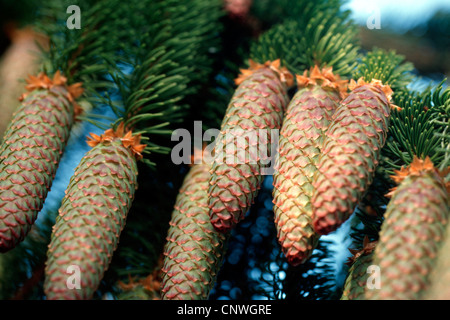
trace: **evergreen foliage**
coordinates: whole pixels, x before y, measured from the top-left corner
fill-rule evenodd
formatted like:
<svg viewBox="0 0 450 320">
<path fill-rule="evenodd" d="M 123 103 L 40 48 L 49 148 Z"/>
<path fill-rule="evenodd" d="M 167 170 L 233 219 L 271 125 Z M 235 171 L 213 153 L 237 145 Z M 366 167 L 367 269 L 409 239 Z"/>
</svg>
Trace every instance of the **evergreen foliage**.
<svg viewBox="0 0 450 320">
<path fill-rule="evenodd" d="M 350 11 L 341 11 L 339 1 L 326 2 L 320 1 L 314 3 L 301 1 L 299 7 L 294 6 L 284 22 L 275 26 L 261 36 L 258 41 L 252 44 L 250 57 L 256 61 L 261 62 L 278 59 L 294 74 L 303 74 L 303 71 L 315 65 L 322 67 L 333 66 L 333 72 L 342 76 L 349 76 L 356 65 L 359 50 L 356 24 L 349 17 Z"/>
<path fill-rule="evenodd" d="M 0 5 L 0 21 L 7 18 L 5 12 L 21 24 L 32 24 L 50 40 L 50 50 L 43 51 L 41 71 L 51 77 L 59 71 L 66 77 L 68 84 L 83 83 L 84 92 L 77 102 L 85 112 L 77 117 L 77 126 L 71 131 L 71 135 L 87 134 L 83 125 L 90 123 L 102 130 L 117 129 L 121 122 L 136 135 L 141 135 L 141 143 L 146 145 L 142 161 L 137 161 L 138 185 L 120 240 L 109 267 L 94 294 L 93 299 L 143 300 L 160 298 L 158 289 L 163 250 L 175 201 L 189 166 L 173 164 L 169 156 L 173 143 L 170 139 L 173 130 L 180 127 L 190 129 L 194 120 L 202 120 L 203 129 L 220 128 L 227 106 L 236 88 L 234 80 L 249 58 L 260 63 L 280 59 L 282 65 L 294 74 L 302 74 L 312 66 L 329 67 L 344 79 L 380 80 L 393 90 L 392 103 L 400 108 L 391 110 L 387 136 L 372 183 L 357 206 L 351 220 L 351 232 L 345 236 L 351 240 L 351 249 L 361 250 L 366 237 L 371 241 L 378 241 L 388 201 L 387 193 L 396 185 L 391 177 L 396 171 L 410 164 L 416 156 L 422 159 L 428 157 L 442 172 L 450 166 L 450 90 L 443 81 L 420 92 L 408 88 L 416 78 L 413 65 L 395 52 L 375 48 L 368 52 L 361 51 L 357 25 L 350 18 L 350 12 L 342 9 L 344 1 L 338 0 L 254 0 L 247 23 L 235 21 L 223 11 L 222 0 L 53 0 L 44 2 L 25 0 L 18 6 L 12 1 L 6 1 Z M 277 241 L 272 200 L 272 178 L 267 176 L 257 197 L 242 222 L 232 231 L 224 261 L 209 299 L 264 299 L 289 301 L 339 299 L 343 290 L 336 280 L 336 252 L 330 248 L 332 242 L 320 240 L 311 257 L 300 266 L 289 265 Z M 35 224 L 23 242 L 9 252 L 0 254 L 0 299 L 45 299 L 44 287 L 46 254 L 58 206 L 48 205 L 39 223 Z M 66 23 L 69 13 L 65 11 L 69 5 L 77 5 L 81 8 L 82 29 L 68 29 Z M 364 266 L 340 266 L 349 278 L 363 275 Z M 291 88 L 288 97 L 293 97 L 298 90 Z M 69 162 L 70 153 L 62 160 Z"/>
<path fill-rule="evenodd" d="M 48 1 L 37 12 L 35 24 L 37 31 L 49 37 L 49 51 L 43 50 L 44 57 L 41 70 L 50 76 L 59 70 L 68 80 L 69 84 L 82 82 L 85 89 L 85 96 L 91 104 L 99 101 L 101 93 L 111 88 L 112 84 L 107 78 L 117 60 L 119 50 L 123 50 L 126 45 L 127 34 L 124 32 L 127 21 L 118 9 L 120 1 L 108 1 L 81 0 L 77 1 Z M 67 8 L 71 5 L 79 6 L 82 19 L 80 29 L 69 29 L 66 24 L 68 19 Z"/>
</svg>

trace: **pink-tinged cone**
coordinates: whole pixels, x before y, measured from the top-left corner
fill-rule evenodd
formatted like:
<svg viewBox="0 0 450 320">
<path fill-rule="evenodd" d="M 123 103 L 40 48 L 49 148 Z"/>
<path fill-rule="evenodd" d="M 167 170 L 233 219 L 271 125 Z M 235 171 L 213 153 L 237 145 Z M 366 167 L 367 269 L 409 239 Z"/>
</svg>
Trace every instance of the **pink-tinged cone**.
<svg viewBox="0 0 450 320">
<path fill-rule="evenodd" d="M 438 253 L 436 261 L 432 271 L 430 275 L 430 285 L 428 290 L 424 294 L 423 299 L 430 300 L 450 300 L 450 224 L 447 223 L 446 233 L 444 237 L 444 241 L 441 248 Z"/>
<path fill-rule="evenodd" d="M 331 68 L 326 68 L 320 71 L 317 66 L 312 68 L 308 78 L 306 70 L 304 76 L 297 76 L 299 90 L 291 101 L 287 109 L 280 133 L 279 146 L 273 184 L 273 208 L 278 240 L 289 263 L 295 266 L 304 262 L 310 257 L 318 242 L 319 236 L 314 230 L 312 219 L 311 197 L 313 192 L 312 180 L 317 169 L 316 165 L 321 151 L 324 134 L 339 103 L 347 88 L 346 83 L 331 73 Z"/>
<path fill-rule="evenodd" d="M 381 148 L 385 145 L 391 109 L 389 87 L 383 86 L 374 79 L 371 84 L 359 82 L 347 98 L 342 101 L 333 116 L 332 122 L 326 132 L 321 155 L 317 165 L 318 170 L 313 180 L 314 192 L 312 197 L 313 217 L 314 228 L 318 234 L 325 235 L 334 231 L 351 216 L 372 182 L 379 158 Z"/>
<path fill-rule="evenodd" d="M 373 271 L 369 268 L 374 264 L 372 263 L 373 257 L 373 253 L 377 243 L 377 241 L 369 242 L 368 236 L 366 236 L 363 243 L 363 247 L 361 250 L 349 249 L 353 256 L 349 258 L 346 264 L 350 266 L 347 277 L 344 284 L 341 300 L 365 300 L 365 293 L 367 288 L 376 289 L 380 279 L 370 279 Z"/>
<path fill-rule="evenodd" d="M 193 165 L 185 178 L 176 201 L 168 232 L 166 245 L 164 249 L 163 278 L 161 288 L 161 296 L 163 300 L 206 300 L 214 284 L 225 253 L 228 236 L 217 231 L 212 225 L 209 218 L 208 197 L 207 193 L 210 175 L 209 170 L 211 165 L 203 164 Z"/>
<path fill-rule="evenodd" d="M 48 81 L 48 87 L 35 89 L 23 96 L 22 102 L 13 116 L 11 123 L 6 132 L 0 150 L 0 252 L 5 252 L 12 249 L 25 238 L 35 221 L 39 212 L 42 208 L 48 192 L 50 189 L 69 136 L 71 128 L 74 122 L 74 106 L 70 92 L 66 86 L 62 84 L 53 85 Z"/>
<path fill-rule="evenodd" d="M 366 290 L 366 298 L 376 300 L 414 300 L 423 299 L 424 293 L 429 290 L 431 282 L 430 275 L 442 262 L 436 263 L 437 256 L 449 254 L 440 250 L 444 242 L 450 213 L 448 185 L 446 187 L 442 173 L 435 169 L 429 158 L 422 160 L 415 158 L 410 166 L 398 171 L 393 178 L 399 185 L 389 193 L 390 199 L 386 209 L 385 218 L 381 227 L 379 241 L 374 252 L 373 264 L 380 267 L 381 285 L 378 290 Z M 436 281 L 445 281 L 444 277 Z"/>
<path fill-rule="evenodd" d="M 47 255 L 46 272 L 44 290 L 48 300 L 84 300 L 91 299 L 96 291 L 105 272 L 108 268 L 115 250 L 118 244 L 120 235 L 125 225 L 128 212 L 131 207 L 137 185 L 137 167 L 136 156 L 143 145 L 138 145 L 139 139 L 134 139 L 128 134 L 122 137 L 119 128 L 115 136 L 112 130 L 108 130 L 100 137 L 95 135 L 89 143 L 93 148 L 84 156 L 71 179 L 57 217 Z"/>
<path fill-rule="evenodd" d="M 283 115 L 288 103 L 287 87 L 292 81 L 288 72 L 279 68 L 279 60 L 265 65 L 251 64 L 251 70 L 242 70 L 242 74 L 237 81 L 239 85 L 235 92 L 227 109 L 225 117 L 222 123 L 221 132 L 216 140 L 215 155 L 211 171 L 210 187 L 208 191 L 209 197 L 210 218 L 213 225 L 217 230 L 226 233 L 233 229 L 238 222 L 242 220 L 256 197 L 263 179 L 262 171 L 266 161 L 270 156 L 272 130 L 280 129 Z"/>
</svg>

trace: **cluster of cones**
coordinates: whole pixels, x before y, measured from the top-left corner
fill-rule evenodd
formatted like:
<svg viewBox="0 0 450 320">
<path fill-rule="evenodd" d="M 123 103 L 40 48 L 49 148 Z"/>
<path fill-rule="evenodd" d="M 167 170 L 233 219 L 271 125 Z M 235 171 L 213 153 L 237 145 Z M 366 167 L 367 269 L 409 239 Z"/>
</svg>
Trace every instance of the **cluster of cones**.
<svg viewBox="0 0 450 320">
<path fill-rule="evenodd" d="M 304 263 L 311 255 L 320 237 L 336 230 L 351 216 L 371 185 L 387 135 L 391 111 L 400 109 L 391 103 L 392 89 L 377 79 L 345 82 L 329 68 L 314 67 L 295 77 L 277 60 L 260 64 L 252 61 L 236 80 L 237 88 L 228 106 L 215 147 L 219 150 L 226 150 L 225 157 L 241 160 L 230 163 L 216 157 L 212 164 L 203 163 L 194 165 L 186 177 L 176 201 L 167 237 L 160 286 L 162 299 L 206 299 L 214 283 L 225 253 L 229 235 L 254 202 L 263 181 L 262 170 L 267 163 L 267 155 L 258 149 L 251 157 L 244 155 L 252 150 L 249 146 L 223 147 L 232 145 L 249 131 L 258 132 L 258 140 L 270 146 L 274 142 L 269 130 L 279 130 L 280 135 L 278 152 L 274 157 L 276 165 L 273 183 L 274 218 L 279 243 L 289 263 L 296 265 Z M 141 160 L 145 145 L 140 143 L 141 137 L 126 129 L 123 123 L 115 129 L 110 129 L 100 136 L 92 134 L 87 143 L 93 148 L 81 161 L 67 189 L 53 233 L 46 270 L 45 289 L 49 299 L 90 299 L 111 260 L 137 187 L 137 160 Z M 397 172 L 393 179 L 399 186 L 388 194 L 390 200 L 378 243 L 370 243 L 366 239 L 363 250 L 353 251 L 355 255 L 349 262 L 351 269 L 343 298 L 417 298 L 424 292 L 441 292 L 438 279 L 448 277 L 448 255 L 442 254 L 441 244 L 449 238 L 448 224 L 449 206 L 447 171 L 437 171 L 430 159 L 415 159 L 409 166 Z M 75 117 L 77 105 L 74 100 L 83 93 L 80 84 L 68 86 L 64 77 L 58 71 L 52 79 L 42 74 L 29 79 L 26 94 L 0 149 L 0 249 L 5 252 L 18 244 L 29 231 L 49 189 Z M 362 265 L 368 262 L 380 266 L 386 280 L 382 290 L 370 291 L 362 288 Z M 76 261 L 89 276 L 83 279 L 83 291 L 67 291 L 67 267 Z M 296 79 L 298 90 L 291 99 L 287 93 Z"/>
<path fill-rule="evenodd" d="M 215 148 L 222 148 L 250 130 L 265 129 L 280 129 L 280 136 L 273 185 L 274 218 L 279 242 L 289 263 L 296 265 L 304 263 L 311 255 L 320 237 L 336 230 L 351 216 L 371 185 L 378 165 L 381 150 L 385 144 L 391 111 L 401 109 L 391 103 L 392 91 L 389 86 L 376 79 L 367 82 L 362 79 L 345 81 L 333 73 L 331 68 L 320 69 L 316 66 L 295 77 L 299 89 L 291 100 L 288 95 L 288 89 L 294 84 L 294 78 L 277 60 L 259 64 L 251 61 L 250 69 L 244 70 L 236 80 L 237 88 L 228 107 Z M 174 212 L 165 253 L 163 285 L 163 299 L 205 299 L 224 254 L 226 238 L 237 224 L 242 220 L 257 195 L 263 178 L 261 174 L 264 156 L 257 153 L 255 162 L 226 163 L 223 159 L 217 159 L 210 165 L 205 163 L 197 165 L 203 168 L 190 170 L 202 172 L 202 177 L 195 179 L 196 193 L 185 186 L 193 183 L 194 175 L 188 175 L 178 199 L 187 209 L 182 211 L 176 206 Z M 441 211 L 441 217 L 426 221 L 437 221 L 443 231 L 448 213 L 448 192 L 443 184 L 442 175 L 432 173 L 433 182 L 422 181 L 421 183 L 435 183 L 436 191 L 432 194 L 415 195 L 413 191 L 407 196 L 436 204 L 436 216 Z M 398 210 L 414 211 L 424 205 L 402 197 L 408 195 L 401 186 L 406 183 L 394 178 L 401 185 L 389 195 L 393 197 L 390 206 Z M 350 264 L 371 255 L 376 245 L 366 241 L 364 249 L 357 251 Z M 410 181 L 422 160 L 416 159 L 412 165 L 398 173 Z M 240 158 L 238 147 L 228 149 L 226 156 Z M 382 248 L 387 240 L 390 244 L 386 246 L 391 250 L 392 241 L 384 239 L 383 234 L 377 247 Z M 444 238 L 440 237 L 433 233 L 432 241 L 438 242 Z M 182 226 L 175 224 L 180 215 L 184 217 Z M 258 137 L 271 145 L 270 136 Z M 401 224 L 408 225 L 408 219 L 397 219 Z M 391 252 L 383 254 L 397 260 Z M 403 209 L 400 204 L 406 204 L 410 209 Z M 205 290 L 193 289 L 202 285 Z M 385 228 L 389 230 L 389 222 L 385 222 Z M 431 166 L 428 158 L 426 167 Z M 386 294 L 380 298 L 389 298 Z M 199 224 L 198 215 L 202 217 Z M 196 219 L 189 218 L 196 215 Z"/>
<path fill-rule="evenodd" d="M 85 155 L 75 170 L 66 191 L 53 231 L 46 264 L 44 289 L 48 299 L 91 299 L 110 263 L 112 255 L 115 250 L 137 187 L 137 161 L 143 158 L 142 153 L 146 146 L 140 143 L 141 135 L 132 133 L 121 122 L 116 129 L 109 129 L 99 136 L 92 133 L 87 142 L 93 149 Z M 52 78 L 43 73 L 27 78 L 26 93 L 19 98 L 21 103 L 13 116 L 11 123 L 6 132 L 0 150 L 0 252 L 6 252 L 16 247 L 29 233 L 50 189 L 76 117 L 83 111 L 75 101 L 84 92 L 80 82 L 69 85 L 66 77 L 57 70 Z M 70 269 L 75 265 L 82 274 L 80 280 L 81 290 L 72 290 L 66 285 L 71 276 Z"/>
</svg>

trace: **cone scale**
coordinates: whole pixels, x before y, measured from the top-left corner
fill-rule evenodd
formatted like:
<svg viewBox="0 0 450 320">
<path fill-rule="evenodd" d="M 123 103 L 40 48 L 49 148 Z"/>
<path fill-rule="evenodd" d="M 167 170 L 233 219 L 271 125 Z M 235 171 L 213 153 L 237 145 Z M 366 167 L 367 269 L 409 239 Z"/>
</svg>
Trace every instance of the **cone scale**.
<svg viewBox="0 0 450 320">
<path fill-rule="evenodd" d="M 316 174 L 313 181 L 314 192 L 311 201 L 313 209 L 313 222 L 315 231 L 319 234 L 324 235 L 334 231 L 349 218 L 365 194 L 372 181 L 377 166 L 381 148 L 384 146 L 387 134 L 390 112 L 393 107 L 390 103 L 391 89 L 386 85 L 382 85 L 380 81 L 374 80 L 370 83 L 366 83 L 360 79 L 357 83 L 352 80 L 349 87 L 352 91 L 341 103 L 334 114 L 330 125 L 326 132 L 323 144 L 322 153 L 318 161 Z"/>
<path fill-rule="evenodd" d="M 288 103 L 287 87 L 292 84 L 292 75 L 285 69 L 280 67 L 280 62 L 277 60 L 273 62 L 267 62 L 263 65 L 257 64 L 251 61 L 249 70 L 243 70 L 236 82 L 238 86 L 227 109 L 215 147 L 215 157 L 212 163 L 210 185 L 208 192 L 209 198 L 210 218 L 213 225 L 217 230 L 226 233 L 233 229 L 237 223 L 243 219 L 245 214 L 253 202 L 260 188 L 263 179 L 262 170 L 264 163 L 270 156 L 272 130 L 280 129 L 284 112 Z"/>
<path fill-rule="evenodd" d="M 333 74 L 331 68 L 325 68 L 321 70 L 316 66 L 301 76 L 297 76 L 297 82 L 299 89 L 288 106 L 280 133 L 279 148 L 274 175 L 273 190 L 274 215 L 278 240 L 289 263 L 295 266 L 300 264 L 310 257 L 319 240 L 319 236 L 314 230 L 312 219 L 312 210 L 310 200 L 313 192 L 312 179 L 317 169 L 316 164 L 321 151 L 325 131 L 331 121 L 332 116 L 346 90 L 346 82 L 341 80 Z"/>
<path fill-rule="evenodd" d="M 164 258 L 161 296 L 163 300 L 206 300 L 213 286 L 225 253 L 228 236 L 217 231 L 212 225 L 209 218 L 208 197 L 207 191 L 209 186 L 210 171 L 210 164 L 195 164 L 187 174 L 178 195 L 172 215 L 164 249 Z"/>
<path fill-rule="evenodd" d="M 393 179 L 399 185 L 388 194 L 391 198 L 387 206 L 384 222 L 381 227 L 379 241 L 374 252 L 373 264 L 380 267 L 381 281 L 381 288 L 377 290 L 367 290 L 366 299 L 383 300 L 411 300 L 422 299 L 422 295 L 428 288 L 430 284 L 430 274 L 436 265 L 435 261 L 444 238 L 450 212 L 449 207 L 449 196 L 443 178 L 433 165 L 429 158 L 422 160 L 415 158 L 409 167 L 398 171 Z"/>
<path fill-rule="evenodd" d="M 118 245 L 120 234 L 125 225 L 127 215 L 132 203 L 137 185 L 137 161 L 144 146 L 139 144 L 140 135 L 132 136 L 130 130 L 125 136 L 122 124 L 116 131 L 110 129 L 100 136 L 93 134 L 88 143 L 92 148 L 83 158 L 77 167 L 71 179 L 57 217 L 47 255 L 46 274 L 44 289 L 48 300 L 82 300 L 91 299 L 111 261 L 113 253 Z M 67 283 L 78 284 L 77 291 L 70 287 Z M 73 278 L 74 269 L 78 272 L 78 279 Z"/>
<path fill-rule="evenodd" d="M 57 72 L 52 80 L 42 73 L 36 77 L 30 76 L 26 87 L 29 92 L 20 97 L 21 103 L 14 115 L 10 125 L 5 133 L 3 141 L 0 147 L 0 252 L 5 252 L 12 249 L 25 238 L 37 217 L 38 213 L 42 208 L 47 194 L 51 187 L 61 157 L 67 143 L 77 107 L 73 100 L 83 92 L 79 84 L 67 86 L 66 79 Z"/>
</svg>

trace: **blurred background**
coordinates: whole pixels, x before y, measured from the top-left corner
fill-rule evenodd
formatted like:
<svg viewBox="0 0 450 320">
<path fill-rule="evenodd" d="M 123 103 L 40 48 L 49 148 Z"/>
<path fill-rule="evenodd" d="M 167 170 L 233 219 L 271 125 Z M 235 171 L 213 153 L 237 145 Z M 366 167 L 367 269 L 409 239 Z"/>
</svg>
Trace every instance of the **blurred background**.
<svg viewBox="0 0 450 320">
<path fill-rule="evenodd" d="M 311 260 L 299 267 L 290 267 L 284 259 L 276 240 L 276 232 L 273 223 L 272 200 L 272 177 L 268 176 L 255 204 L 248 213 L 246 218 L 235 230 L 229 245 L 229 249 L 215 287 L 211 294 L 211 299 L 324 299 L 339 298 L 347 270 L 345 262 L 349 255 L 348 248 L 351 243 L 348 230 L 355 222 L 350 219 L 333 234 L 323 237 Z M 369 50 L 375 47 L 395 50 L 415 65 L 417 78 L 411 86 L 419 90 L 431 84 L 437 84 L 450 76 L 450 0 L 349 0 L 342 8 L 352 10 L 353 19 L 361 26 L 359 36 L 363 49 Z M 4 131 L 17 104 L 17 99 L 23 90 L 23 83 L 15 80 L 24 78 L 38 68 L 34 52 L 47 45 L 46 39 L 27 28 L 41 1 L 31 0 L 0 0 L 0 137 Z M 55 214 L 74 167 L 88 149 L 84 141 L 84 134 L 70 142 L 61 164 L 51 192 L 40 216 Z M 226 42 L 230 51 L 242 49 L 242 43 L 233 38 L 235 31 L 241 29 L 246 21 L 251 21 L 246 34 L 251 38 L 257 37 L 264 29 L 264 22 L 258 21 L 257 2 L 263 0 L 243 1 L 239 3 L 249 10 L 237 12 L 234 7 L 227 7 L 228 15 L 223 21 L 230 30 Z M 168 198 L 176 192 L 185 171 L 181 170 L 163 177 L 170 187 Z M 38 297 L 28 292 L 17 290 L 15 298 Z M 42 262 L 37 260 L 37 281 L 42 278 Z M 82 131 L 100 133 L 96 127 L 86 124 Z M 154 224 L 167 225 L 167 217 Z M 23 274 L 33 280 L 33 273 L 29 270 Z M 148 239 L 158 243 L 162 241 L 161 235 L 158 239 Z M 146 195 L 141 195 L 141 199 L 146 199 Z"/>
<path fill-rule="evenodd" d="M 426 81 L 430 80 L 439 81 L 450 74 L 450 0 L 401 0 L 397 1 L 379 0 L 351 0 L 343 7 L 352 10 L 353 19 L 361 25 L 360 36 L 363 47 L 369 49 L 375 46 L 387 49 L 390 48 L 394 49 L 400 54 L 404 55 L 406 59 L 414 63 L 418 73 L 424 76 Z M 367 24 L 374 16 L 378 16 L 380 21 L 380 29 L 368 29 Z"/>
<path fill-rule="evenodd" d="M 348 0 L 342 9 L 350 9 L 354 20 L 361 25 L 361 40 L 364 47 L 369 48 L 376 46 L 384 48 L 393 48 L 406 56 L 407 60 L 413 62 L 419 71 L 424 74 L 437 77 L 450 73 L 449 49 L 450 45 L 450 0 L 400 0 L 396 1 L 382 0 Z M 10 0 L 0 0 L 0 21 L 1 25 L 0 44 L 0 53 L 4 54 L 6 50 L 19 36 L 12 31 L 17 27 L 25 25 L 39 5 L 39 1 L 27 0 L 16 1 Z M 367 23 L 373 16 L 379 14 L 380 29 L 368 29 Z"/>
</svg>

